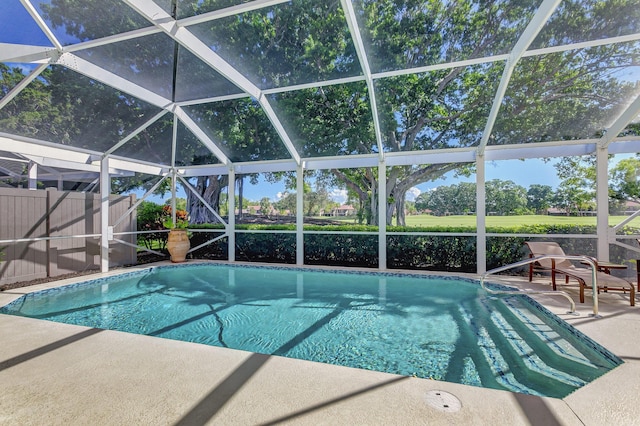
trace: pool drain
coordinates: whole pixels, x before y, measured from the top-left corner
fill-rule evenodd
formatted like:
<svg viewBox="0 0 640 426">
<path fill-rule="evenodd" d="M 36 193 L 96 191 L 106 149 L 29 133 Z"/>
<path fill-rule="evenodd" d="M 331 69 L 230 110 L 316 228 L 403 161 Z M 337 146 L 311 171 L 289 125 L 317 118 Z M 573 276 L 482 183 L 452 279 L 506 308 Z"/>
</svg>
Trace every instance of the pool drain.
<svg viewBox="0 0 640 426">
<path fill-rule="evenodd" d="M 441 411 L 450 412 L 450 413 L 459 411 L 461 408 L 461 402 L 457 397 L 450 393 L 444 391 L 436 390 L 428 391 L 426 395 L 426 400 L 429 405 Z"/>
</svg>

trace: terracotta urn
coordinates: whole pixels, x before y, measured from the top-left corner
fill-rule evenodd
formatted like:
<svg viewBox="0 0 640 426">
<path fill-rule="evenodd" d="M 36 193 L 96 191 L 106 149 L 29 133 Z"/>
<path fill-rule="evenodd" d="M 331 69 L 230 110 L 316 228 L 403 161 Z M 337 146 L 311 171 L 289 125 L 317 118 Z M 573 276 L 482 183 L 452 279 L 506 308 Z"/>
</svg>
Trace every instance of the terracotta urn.
<svg viewBox="0 0 640 426">
<path fill-rule="evenodd" d="M 171 257 L 171 261 L 175 263 L 185 262 L 187 253 L 190 248 L 190 243 L 188 235 L 186 229 L 173 229 L 169 232 L 167 244 L 167 249 L 169 252 Z"/>
</svg>

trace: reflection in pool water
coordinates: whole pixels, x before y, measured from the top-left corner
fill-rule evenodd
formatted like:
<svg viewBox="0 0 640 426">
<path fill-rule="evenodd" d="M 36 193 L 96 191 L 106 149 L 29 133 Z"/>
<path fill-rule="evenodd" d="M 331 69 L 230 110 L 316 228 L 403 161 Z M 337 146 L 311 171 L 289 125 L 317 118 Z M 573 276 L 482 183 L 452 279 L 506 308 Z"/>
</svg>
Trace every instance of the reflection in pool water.
<svg viewBox="0 0 640 426">
<path fill-rule="evenodd" d="M 619 359 L 524 296 L 492 297 L 483 292 L 476 281 L 461 278 L 369 272 L 337 272 L 295 268 L 199 264 L 160 267 L 29 294 L 0 309 L 4 313 L 105 329 L 109 329 L 327 363 L 539 395 L 562 397 L 622 363 Z"/>
</svg>

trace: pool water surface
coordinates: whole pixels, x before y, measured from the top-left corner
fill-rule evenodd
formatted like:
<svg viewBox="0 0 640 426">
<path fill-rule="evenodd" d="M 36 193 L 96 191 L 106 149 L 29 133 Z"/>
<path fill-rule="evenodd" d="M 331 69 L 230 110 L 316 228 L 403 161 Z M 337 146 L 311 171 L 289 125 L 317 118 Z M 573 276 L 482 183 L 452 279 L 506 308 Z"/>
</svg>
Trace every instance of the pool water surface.
<svg viewBox="0 0 640 426">
<path fill-rule="evenodd" d="M 338 272 L 309 269 L 208 264 L 181 266 L 163 266 L 28 294 L 0 309 L 0 313 L 153 336 L 326 363 L 544 396 L 563 397 L 619 365 L 621 360 L 565 323 L 525 296 L 494 297 L 485 293 L 477 281 L 460 278 L 386 273 Z"/>
</svg>

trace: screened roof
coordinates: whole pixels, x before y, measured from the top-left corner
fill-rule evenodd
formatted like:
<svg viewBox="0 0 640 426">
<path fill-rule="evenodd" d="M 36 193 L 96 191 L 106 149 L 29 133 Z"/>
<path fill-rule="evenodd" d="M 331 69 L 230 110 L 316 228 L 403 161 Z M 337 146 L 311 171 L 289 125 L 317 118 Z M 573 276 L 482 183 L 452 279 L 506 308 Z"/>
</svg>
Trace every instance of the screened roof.
<svg viewBox="0 0 640 426">
<path fill-rule="evenodd" d="M 481 155 L 488 160 L 583 155 L 602 147 L 613 153 L 640 152 L 640 0 L 493 0 L 268 0 L 246 1 L 186 0 L 3 0 L 0 22 L 0 150 L 53 167 L 97 171 L 97 161 L 109 154 L 113 174 L 127 170 L 159 175 L 176 166 L 186 176 L 227 173 L 232 166 L 237 173 L 294 170 L 299 164 L 311 169 L 390 165 L 472 162 Z"/>
</svg>

